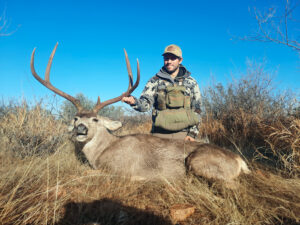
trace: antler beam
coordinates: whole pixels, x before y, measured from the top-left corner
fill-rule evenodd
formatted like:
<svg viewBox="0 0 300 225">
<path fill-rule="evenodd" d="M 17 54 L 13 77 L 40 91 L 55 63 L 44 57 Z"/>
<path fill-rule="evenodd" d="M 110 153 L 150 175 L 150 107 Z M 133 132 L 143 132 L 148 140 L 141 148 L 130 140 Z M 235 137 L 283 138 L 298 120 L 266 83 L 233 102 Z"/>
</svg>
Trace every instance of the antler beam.
<svg viewBox="0 0 300 225">
<path fill-rule="evenodd" d="M 31 71 L 34 77 L 43 85 L 55 93 L 68 100 L 73 103 L 79 112 L 83 110 L 83 108 L 81 105 L 79 100 L 60 90 L 53 86 L 50 82 L 50 72 L 53 59 L 54 56 L 58 45 L 58 43 L 57 42 L 50 56 L 47 66 L 45 74 L 45 80 L 42 79 L 36 72 L 34 66 L 34 56 L 36 48 L 34 48 L 34 49 L 31 56 L 31 61 L 30 65 L 31 67 Z"/>
<path fill-rule="evenodd" d="M 121 95 L 112 99 L 107 100 L 101 103 L 100 101 L 100 97 L 98 97 L 98 100 L 96 105 L 93 110 L 94 113 L 98 113 L 100 109 L 101 109 L 106 106 L 114 103 L 119 101 L 124 97 L 126 97 L 130 95 L 137 87 L 139 83 L 140 79 L 140 71 L 139 62 L 137 58 L 137 79 L 134 85 L 132 87 L 133 79 L 132 72 L 130 64 L 126 50 L 124 48 L 125 57 L 127 68 L 129 80 L 129 83 L 127 91 Z"/>
</svg>

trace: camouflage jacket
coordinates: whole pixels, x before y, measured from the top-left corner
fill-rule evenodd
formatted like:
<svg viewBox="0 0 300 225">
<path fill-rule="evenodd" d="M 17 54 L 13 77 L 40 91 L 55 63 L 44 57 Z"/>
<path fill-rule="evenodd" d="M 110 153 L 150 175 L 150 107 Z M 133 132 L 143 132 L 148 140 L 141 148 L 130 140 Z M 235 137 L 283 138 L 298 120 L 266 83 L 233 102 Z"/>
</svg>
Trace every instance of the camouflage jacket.
<svg viewBox="0 0 300 225">
<path fill-rule="evenodd" d="M 167 86 L 176 84 L 179 85 L 184 85 L 186 89 L 185 95 L 190 96 L 191 100 L 191 107 L 194 111 L 200 115 L 201 109 L 201 96 L 199 87 L 195 79 L 190 76 L 190 72 L 186 70 L 184 66 L 180 65 L 180 70 L 178 74 L 174 80 L 165 70 L 163 66 L 158 73 L 148 81 L 139 99 L 135 98 L 135 104 L 130 106 L 136 110 L 141 112 L 145 112 L 151 109 L 156 110 L 157 105 L 156 98 L 157 94 L 157 90 L 165 89 Z M 199 134 L 198 124 L 193 126 L 185 129 L 184 130 L 188 131 L 188 136 L 195 137 Z"/>
</svg>

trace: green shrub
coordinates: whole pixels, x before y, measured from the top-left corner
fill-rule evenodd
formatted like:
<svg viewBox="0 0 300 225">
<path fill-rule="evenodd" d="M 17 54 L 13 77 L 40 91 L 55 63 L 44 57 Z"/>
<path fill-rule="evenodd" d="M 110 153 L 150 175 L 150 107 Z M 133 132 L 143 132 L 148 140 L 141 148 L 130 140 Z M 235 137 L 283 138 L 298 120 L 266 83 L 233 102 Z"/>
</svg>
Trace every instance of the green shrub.
<svg viewBox="0 0 300 225">
<path fill-rule="evenodd" d="M 124 112 L 123 107 L 119 106 L 116 106 L 110 105 L 101 109 L 98 114 L 102 116 L 108 117 L 112 119 L 116 119 L 121 118 L 124 116 Z M 71 121 L 77 112 L 76 108 L 70 101 L 66 100 L 65 100 L 61 106 L 60 112 L 60 116 L 63 120 L 68 122 Z M 80 100 L 81 105 L 87 110 L 92 110 L 96 103 L 85 96 L 81 93 L 80 93 L 76 95 L 76 98 Z"/>
</svg>

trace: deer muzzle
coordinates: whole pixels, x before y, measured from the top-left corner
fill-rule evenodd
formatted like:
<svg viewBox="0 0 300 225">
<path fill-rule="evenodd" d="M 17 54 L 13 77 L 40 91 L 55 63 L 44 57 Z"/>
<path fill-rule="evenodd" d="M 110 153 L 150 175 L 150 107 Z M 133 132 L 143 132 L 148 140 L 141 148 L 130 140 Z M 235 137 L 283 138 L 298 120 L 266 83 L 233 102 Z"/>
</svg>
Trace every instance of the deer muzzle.
<svg viewBox="0 0 300 225">
<path fill-rule="evenodd" d="M 88 129 L 84 124 L 80 124 L 75 128 L 76 130 L 76 134 L 79 135 L 87 135 L 88 133 Z"/>
</svg>

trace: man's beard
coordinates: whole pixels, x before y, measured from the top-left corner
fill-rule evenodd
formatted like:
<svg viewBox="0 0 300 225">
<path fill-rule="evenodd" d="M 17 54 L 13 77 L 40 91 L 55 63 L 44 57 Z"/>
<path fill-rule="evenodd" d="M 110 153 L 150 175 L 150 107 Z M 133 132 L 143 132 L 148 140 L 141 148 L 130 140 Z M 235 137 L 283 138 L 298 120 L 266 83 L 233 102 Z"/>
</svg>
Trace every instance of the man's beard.
<svg viewBox="0 0 300 225">
<path fill-rule="evenodd" d="M 164 66 L 165 71 L 169 74 L 171 74 L 176 71 L 179 67 L 179 66 L 172 70 L 173 71 L 168 70 L 166 66 Z"/>
</svg>

